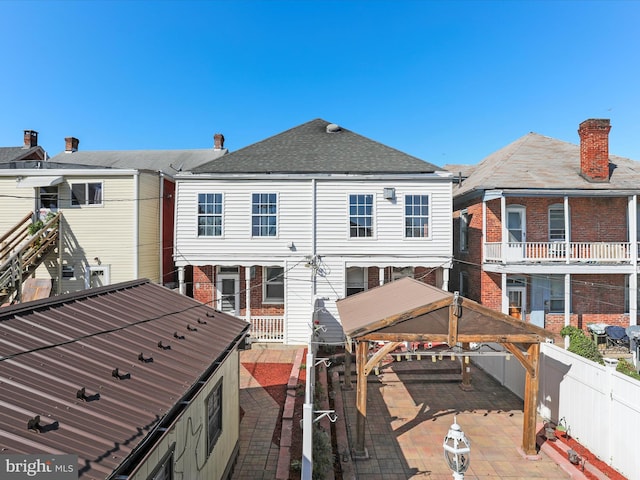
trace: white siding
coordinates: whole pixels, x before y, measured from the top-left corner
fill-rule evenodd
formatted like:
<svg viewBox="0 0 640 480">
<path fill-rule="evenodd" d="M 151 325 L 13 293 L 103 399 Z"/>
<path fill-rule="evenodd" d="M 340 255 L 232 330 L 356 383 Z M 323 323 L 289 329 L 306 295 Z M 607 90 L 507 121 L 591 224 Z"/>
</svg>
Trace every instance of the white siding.
<svg viewBox="0 0 640 480">
<path fill-rule="evenodd" d="M 2 213 L 0 216 L 0 236 L 3 235 L 19 221 L 30 212 L 34 212 L 36 204 L 35 197 L 35 188 L 17 188 L 16 177 L 0 177 L 0 210 Z"/>
<path fill-rule="evenodd" d="M 209 180 L 197 178 L 177 181 L 175 258 L 178 266 L 190 265 L 285 265 L 286 277 L 285 290 L 285 343 L 307 344 L 312 320 L 314 298 L 313 273 L 317 271 L 315 295 L 325 299 L 319 318 L 328 330 L 321 335 L 327 342 L 340 342 L 344 338 L 334 301 L 345 296 L 345 266 L 421 266 L 437 268 L 450 268 L 452 253 L 452 182 L 443 178 L 412 179 L 390 177 L 386 180 L 357 177 L 346 179 L 324 177 L 313 180 L 309 178 L 264 180 L 256 179 Z M 251 238 L 251 193 L 278 193 L 278 236 L 269 238 Z M 223 236 L 197 238 L 197 201 L 198 193 L 223 193 Z M 369 193 L 374 195 L 374 238 L 349 238 L 349 194 Z M 429 238 L 405 238 L 404 195 L 429 195 Z M 385 187 L 395 187 L 395 200 L 384 199 L 383 191 Z M 318 256 L 318 271 L 304 266 L 313 255 Z M 314 227 L 314 204 L 316 214 Z"/>
</svg>

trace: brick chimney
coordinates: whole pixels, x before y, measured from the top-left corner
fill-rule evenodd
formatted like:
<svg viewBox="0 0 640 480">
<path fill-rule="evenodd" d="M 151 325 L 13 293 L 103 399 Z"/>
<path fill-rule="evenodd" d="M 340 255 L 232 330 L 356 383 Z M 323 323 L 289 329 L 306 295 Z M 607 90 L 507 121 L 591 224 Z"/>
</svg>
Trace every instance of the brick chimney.
<svg viewBox="0 0 640 480">
<path fill-rule="evenodd" d="M 216 150 L 220 150 L 224 148 L 224 141 L 225 139 L 223 135 L 219 133 L 215 133 L 217 134 L 214 134 L 214 149 Z"/>
<path fill-rule="evenodd" d="M 78 149 L 79 141 L 77 138 L 73 137 L 66 137 L 65 140 L 65 153 L 69 153 L 76 152 Z"/>
<path fill-rule="evenodd" d="M 588 119 L 581 123 L 578 130 L 580 138 L 580 174 L 589 181 L 598 182 L 605 182 L 609 181 L 609 163 L 608 136 L 611 128 L 609 119 Z"/>
<path fill-rule="evenodd" d="M 31 130 L 24 130 L 24 148 L 29 148 L 36 147 L 38 144 L 38 132 Z"/>
</svg>

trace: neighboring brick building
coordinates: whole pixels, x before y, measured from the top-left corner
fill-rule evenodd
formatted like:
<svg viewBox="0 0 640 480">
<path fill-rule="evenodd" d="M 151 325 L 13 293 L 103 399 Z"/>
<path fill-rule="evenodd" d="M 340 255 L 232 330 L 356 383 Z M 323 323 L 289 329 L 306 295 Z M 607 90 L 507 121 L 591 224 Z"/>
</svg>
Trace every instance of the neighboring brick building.
<svg viewBox="0 0 640 480">
<path fill-rule="evenodd" d="M 454 266 L 450 284 L 454 290 L 487 306 L 557 332 L 566 324 L 586 329 L 591 322 L 625 326 L 637 324 L 638 284 L 638 194 L 640 190 L 640 162 L 608 155 L 608 135 L 611 127 L 608 119 L 588 119 L 579 125 L 580 146 L 532 133 L 526 135 L 487 157 L 476 166 L 445 166 L 459 178 L 459 185 L 454 186 Z"/>
</svg>

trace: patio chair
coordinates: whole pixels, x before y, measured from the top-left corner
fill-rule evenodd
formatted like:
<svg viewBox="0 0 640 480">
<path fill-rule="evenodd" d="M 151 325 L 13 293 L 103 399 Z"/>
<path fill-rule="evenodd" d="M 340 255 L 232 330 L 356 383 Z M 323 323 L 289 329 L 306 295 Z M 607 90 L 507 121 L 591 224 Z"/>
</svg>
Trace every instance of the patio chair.
<svg viewBox="0 0 640 480">
<path fill-rule="evenodd" d="M 607 347 L 623 347 L 629 350 L 630 342 L 629 338 L 624 328 L 619 326 L 608 326 L 604 329 L 607 336 Z"/>
</svg>

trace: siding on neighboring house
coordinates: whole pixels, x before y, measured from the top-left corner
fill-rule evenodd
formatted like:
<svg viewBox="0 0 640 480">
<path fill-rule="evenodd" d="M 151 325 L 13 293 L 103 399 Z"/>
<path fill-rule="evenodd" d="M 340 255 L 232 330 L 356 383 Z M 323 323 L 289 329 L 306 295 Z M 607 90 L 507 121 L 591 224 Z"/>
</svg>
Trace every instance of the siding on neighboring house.
<svg viewBox="0 0 640 480">
<path fill-rule="evenodd" d="M 139 253 L 138 266 L 138 278 L 148 278 L 155 283 L 161 283 L 160 274 L 160 264 L 161 260 L 159 223 L 160 219 L 160 204 L 159 200 L 160 190 L 160 178 L 158 173 L 140 173 L 139 177 L 138 206 L 138 228 L 139 234 L 137 242 L 137 246 Z"/>
</svg>

